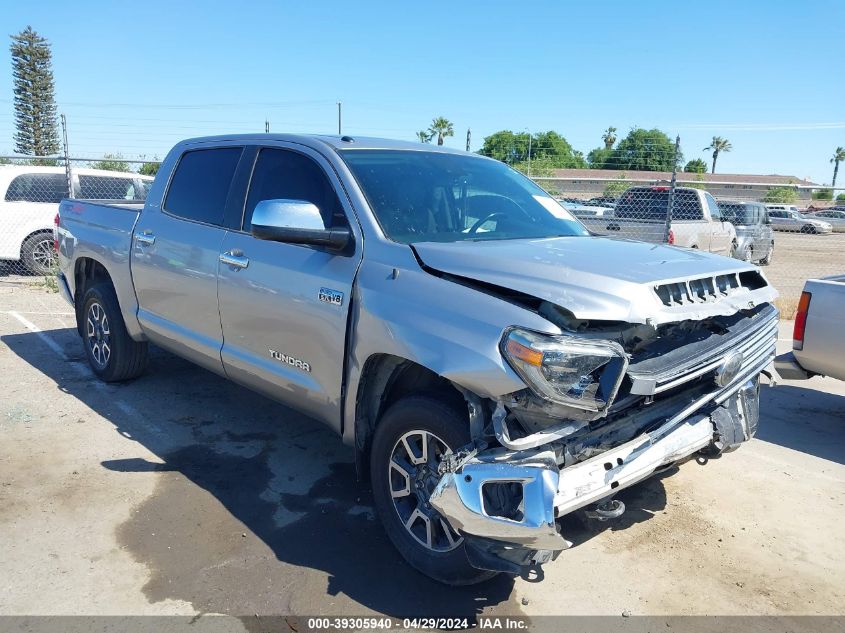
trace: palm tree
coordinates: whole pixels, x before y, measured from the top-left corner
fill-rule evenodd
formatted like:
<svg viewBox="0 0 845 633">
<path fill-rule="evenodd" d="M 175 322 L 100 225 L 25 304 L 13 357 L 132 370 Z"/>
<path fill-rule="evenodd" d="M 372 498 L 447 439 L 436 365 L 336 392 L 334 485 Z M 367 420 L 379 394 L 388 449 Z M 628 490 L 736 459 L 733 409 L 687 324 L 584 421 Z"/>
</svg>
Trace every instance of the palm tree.
<svg viewBox="0 0 845 633">
<path fill-rule="evenodd" d="M 453 123 L 444 117 L 436 117 L 432 122 L 428 130 L 432 137 L 437 136 L 437 145 L 443 145 L 445 137 L 454 135 Z"/>
<path fill-rule="evenodd" d="M 835 188 L 837 178 L 838 174 L 839 163 L 845 160 L 845 148 L 841 147 L 837 147 L 835 151 L 834 155 L 830 162 L 834 164 L 834 169 L 832 183 L 832 188 Z"/>
<path fill-rule="evenodd" d="M 429 131 L 425 130 L 421 130 L 416 133 L 418 140 L 422 143 L 430 143 L 433 136 Z"/>
<path fill-rule="evenodd" d="M 613 127 L 608 127 L 604 134 L 602 135 L 602 139 L 605 144 L 605 149 L 611 150 L 617 139 L 616 134 L 617 128 Z"/>
<path fill-rule="evenodd" d="M 711 173 L 715 173 L 715 168 L 718 156 L 720 152 L 728 152 L 732 150 L 732 145 L 728 140 L 718 136 L 713 136 L 710 146 L 704 148 L 702 151 L 707 151 L 712 150 L 712 155 L 713 159 Z"/>
</svg>

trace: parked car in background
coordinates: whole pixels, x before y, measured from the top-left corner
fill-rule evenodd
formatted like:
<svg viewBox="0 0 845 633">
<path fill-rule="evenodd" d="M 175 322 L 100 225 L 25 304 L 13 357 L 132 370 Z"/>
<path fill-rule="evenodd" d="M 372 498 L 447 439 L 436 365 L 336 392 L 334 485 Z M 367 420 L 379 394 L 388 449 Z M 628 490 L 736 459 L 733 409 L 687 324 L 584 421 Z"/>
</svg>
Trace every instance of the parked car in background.
<svg viewBox="0 0 845 633">
<path fill-rule="evenodd" d="M 758 202 L 726 201 L 721 200 L 719 205 L 726 220 L 734 225 L 737 237 L 737 251 L 736 256 L 741 259 L 762 265 L 768 265 L 771 261 L 774 250 L 774 235 L 765 205 Z"/>
<path fill-rule="evenodd" d="M 830 224 L 834 232 L 845 232 L 845 210 L 829 209 L 817 211 L 811 215 L 812 219 L 820 219 Z"/>
<path fill-rule="evenodd" d="M 675 189 L 674 208 L 669 229 L 669 243 L 676 245 L 734 257 L 737 252 L 737 237 L 735 227 L 723 218 L 718 204 L 710 193 L 698 189 L 681 187 Z M 664 243 L 666 222 L 671 188 L 662 185 L 650 187 L 632 187 L 621 195 L 611 218 L 598 217 L 590 218 L 584 217 L 580 218 L 587 228 L 597 234 L 617 236 L 655 243 Z"/>
<path fill-rule="evenodd" d="M 779 231 L 798 232 L 809 234 L 824 234 L 831 233 L 832 229 L 831 223 L 801 214 L 794 205 L 766 205 L 772 228 Z"/>
<path fill-rule="evenodd" d="M 615 211 L 611 208 L 585 204 L 580 201 L 573 202 L 571 199 L 556 199 L 563 207 L 572 213 L 577 217 L 581 218 L 604 217 L 611 217 Z"/>
<path fill-rule="evenodd" d="M 59 216 L 59 289 L 75 311 L 78 331 L 92 371 L 105 382 L 127 380 L 144 372 L 149 341 L 327 424 L 353 450 L 360 473 L 368 472 L 376 509 L 389 538 L 413 567 L 451 585 L 479 582 L 501 572 L 516 574 L 550 561 L 572 545 L 560 532 L 559 518 L 587 506 L 606 519 L 621 515 L 625 507 L 612 495 L 700 452 L 713 456 L 732 451 L 754 436 L 759 418 L 759 376 L 774 360 L 777 329 L 776 291 L 754 265 L 687 249 L 591 236 L 581 223 L 527 177 L 492 159 L 448 148 L 380 139 L 252 133 L 180 142 L 166 157 L 144 205 L 63 201 Z"/>
<path fill-rule="evenodd" d="M 793 350 L 776 358 L 776 368 L 781 376 L 786 379 L 807 379 L 816 375 L 828 376 L 845 381 L 845 330 L 842 326 L 842 316 L 845 312 L 845 274 L 818 279 L 811 279 L 806 282 L 800 299 L 793 330 Z"/>
<path fill-rule="evenodd" d="M 2 165 L 0 169 L 0 215 L 2 219 L 0 235 L 0 260 L 22 263 L 26 270 L 34 274 L 45 274 L 50 271 L 55 260 L 53 244 L 53 228 L 59 202 L 64 198 L 136 200 L 143 201 L 153 178 L 139 174 L 89 169 L 72 169 L 71 184 L 74 192 L 69 191 L 66 169 L 62 167 L 9 165 Z"/>
<path fill-rule="evenodd" d="M 610 196 L 601 196 L 589 199 L 586 203 L 588 205 L 600 206 L 614 208 L 617 203 L 618 199 L 614 197 Z"/>
</svg>

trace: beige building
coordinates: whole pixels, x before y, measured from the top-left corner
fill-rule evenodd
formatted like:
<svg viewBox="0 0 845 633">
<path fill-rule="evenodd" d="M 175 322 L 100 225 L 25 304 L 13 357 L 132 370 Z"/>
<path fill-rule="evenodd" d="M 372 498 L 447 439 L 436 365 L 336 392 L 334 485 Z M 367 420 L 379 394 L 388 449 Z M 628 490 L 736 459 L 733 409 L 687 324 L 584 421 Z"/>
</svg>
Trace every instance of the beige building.
<svg viewBox="0 0 845 633">
<path fill-rule="evenodd" d="M 793 176 L 736 174 L 701 174 L 680 172 L 676 175 L 679 186 L 695 186 L 704 188 L 717 198 L 729 198 L 761 200 L 772 187 L 795 186 L 799 203 L 810 203 L 812 190 L 822 185 Z M 554 169 L 549 177 L 536 177 L 535 179 L 542 187 L 559 192 L 562 196 L 583 199 L 601 196 L 610 181 L 623 181 L 635 185 L 645 185 L 671 181 L 672 172 L 583 169 Z"/>
</svg>

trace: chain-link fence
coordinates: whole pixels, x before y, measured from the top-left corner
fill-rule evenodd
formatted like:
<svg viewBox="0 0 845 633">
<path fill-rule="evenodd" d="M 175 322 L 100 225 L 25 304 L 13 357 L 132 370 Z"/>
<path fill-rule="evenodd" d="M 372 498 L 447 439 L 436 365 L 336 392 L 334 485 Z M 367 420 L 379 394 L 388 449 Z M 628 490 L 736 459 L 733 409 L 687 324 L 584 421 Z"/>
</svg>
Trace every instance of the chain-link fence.
<svg viewBox="0 0 845 633">
<path fill-rule="evenodd" d="M 25 157 L 0 157 L 0 233 L 0 278 L 14 276 L 40 277 L 52 275 L 56 261 L 53 239 L 53 230 L 59 202 L 64 198 L 103 200 L 143 201 L 153 180 L 152 176 L 138 173 L 136 168 L 154 163 L 108 158 L 99 159 L 71 158 L 68 162 L 60 159 Z"/>
<path fill-rule="evenodd" d="M 677 145 L 674 156 L 664 148 L 643 147 L 627 159 L 641 168 L 589 169 L 582 166 L 555 168 L 551 151 L 559 149 L 539 143 L 532 145 L 510 147 L 501 158 L 528 174 L 594 233 L 698 249 L 747 260 L 764 267 L 765 273 L 781 293 L 780 306 L 787 319 L 793 313 L 804 282 L 810 278 L 845 273 L 845 188 L 833 188 L 789 177 L 659 171 L 647 171 L 641 167 L 680 164 L 680 153 Z M 97 158 L 41 159 L 30 157 L 0 157 L 0 279 L 18 275 L 35 279 L 50 274 L 55 262 L 52 231 L 59 201 L 63 198 L 144 201 L 158 162 L 108 156 Z"/>
<path fill-rule="evenodd" d="M 698 249 L 749 261 L 763 267 L 767 276 L 780 293 L 779 305 L 785 318 L 793 316 L 803 284 L 807 279 L 845 273 L 845 189 L 786 182 L 784 178 L 655 172 L 601 173 L 597 170 L 582 170 L 578 178 L 569 176 L 570 170 L 560 170 L 568 175 L 535 177 L 536 181 L 594 233 Z"/>
</svg>

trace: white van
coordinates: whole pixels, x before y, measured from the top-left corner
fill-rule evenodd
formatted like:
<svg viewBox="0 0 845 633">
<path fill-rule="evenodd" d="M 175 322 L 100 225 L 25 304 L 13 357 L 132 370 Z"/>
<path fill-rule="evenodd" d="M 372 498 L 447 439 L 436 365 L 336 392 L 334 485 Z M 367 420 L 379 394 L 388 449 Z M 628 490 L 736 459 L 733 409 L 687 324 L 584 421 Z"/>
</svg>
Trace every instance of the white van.
<svg viewBox="0 0 845 633">
<path fill-rule="evenodd" d="M 110 200 L 143 200 L 154 178 L 133 173 L 79 168 L 72 169 L 71 184 L 74 192 L 69 195 L 67 175 L 64 167 L 9 165 L 0 165 L 0 260 L 19 262 L 26 271 L 36 274 L 49 273 L 55 258 L 53 247 L 53 226 L 60 199 L 71 197 L 83 199 Z"/>
</svg>

